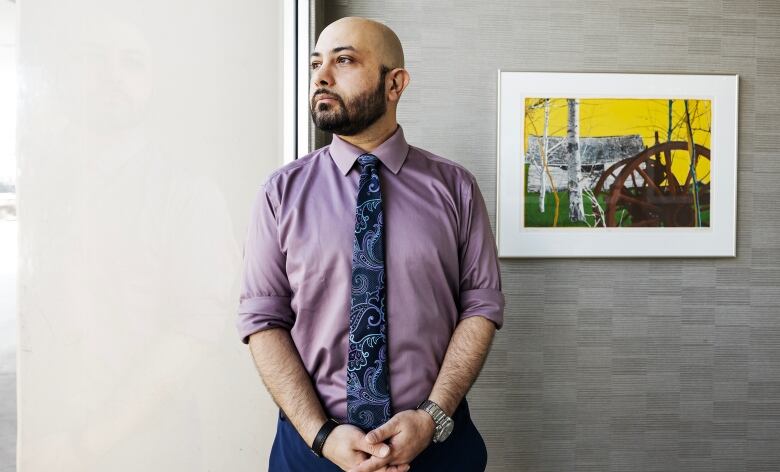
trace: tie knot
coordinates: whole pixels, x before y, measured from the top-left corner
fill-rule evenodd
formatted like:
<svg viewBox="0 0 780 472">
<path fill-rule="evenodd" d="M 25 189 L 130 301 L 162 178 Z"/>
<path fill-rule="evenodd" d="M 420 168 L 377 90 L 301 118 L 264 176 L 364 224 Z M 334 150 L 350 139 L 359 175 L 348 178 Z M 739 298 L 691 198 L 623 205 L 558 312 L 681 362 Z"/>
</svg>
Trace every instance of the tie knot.
<svg viewBox="0 0 780 472">
<path fill-rule="evenodd" d="M 376 164 L 378 160 L 377 156 L 374 155 L 369 153 L 367 153 L 358 157 L 358 161 L 362 168 L 368 165 L 376 165 Z"/>
</svg>

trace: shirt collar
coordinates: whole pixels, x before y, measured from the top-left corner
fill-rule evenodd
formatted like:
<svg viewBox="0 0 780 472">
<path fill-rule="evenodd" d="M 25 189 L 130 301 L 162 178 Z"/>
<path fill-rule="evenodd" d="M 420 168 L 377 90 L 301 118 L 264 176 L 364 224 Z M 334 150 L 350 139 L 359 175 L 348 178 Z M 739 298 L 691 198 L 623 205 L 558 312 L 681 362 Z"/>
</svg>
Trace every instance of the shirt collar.
<svg viewBox="0 0 780 472">
<path fill-rule="evenodd" d="M 370 153 L 378 157 L 382 164 L 389 169 L 395 174 L 397 174 L 405 160 L 409 150 L 409 145 L 405 139 L 402 127 L 398 124 L 396 131 Z M 337 135 L 333 134 L 329 150 L 331 156 L 343 175 L 347 175 L 357 159 L 360 155 L 366 154 L 366 151 L 346 141 Z"/>
</svg>

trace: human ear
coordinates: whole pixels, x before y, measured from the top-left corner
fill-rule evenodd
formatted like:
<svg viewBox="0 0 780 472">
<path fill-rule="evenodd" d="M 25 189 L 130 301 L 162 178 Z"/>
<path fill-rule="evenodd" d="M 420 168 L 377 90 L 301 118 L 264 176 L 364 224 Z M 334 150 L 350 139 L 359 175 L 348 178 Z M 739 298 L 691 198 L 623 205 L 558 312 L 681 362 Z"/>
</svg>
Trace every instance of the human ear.
<svg viewBox="0 0 780 472">
<path fill-rule="evenodd" d="M 402 93 L 408 85 L 410 78 L 408 71 L 402 68 L 396 68 L 390 72 L 392 80 L 392 85 L 390 89 L 390 98 L 396 100 L 400 99 Z"/>
</svg>

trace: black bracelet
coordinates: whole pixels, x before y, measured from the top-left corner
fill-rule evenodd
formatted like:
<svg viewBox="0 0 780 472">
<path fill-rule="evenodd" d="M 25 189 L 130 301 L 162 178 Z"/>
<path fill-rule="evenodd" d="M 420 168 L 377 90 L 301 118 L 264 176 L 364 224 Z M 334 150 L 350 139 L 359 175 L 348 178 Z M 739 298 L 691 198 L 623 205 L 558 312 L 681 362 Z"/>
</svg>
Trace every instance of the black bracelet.
<svg viewBox="0 0 780 472">
<path fill-rule="evenodd" d="M 337 421 L 331 418 L 329 418 L 321 428 L 315 438 L 312 445 L 311 449 L 313 453 L 319 457 L 323 457 L 322 452 L 323 447 L 326 439 L 335 427 L 339 425 Z"/>
</svg>

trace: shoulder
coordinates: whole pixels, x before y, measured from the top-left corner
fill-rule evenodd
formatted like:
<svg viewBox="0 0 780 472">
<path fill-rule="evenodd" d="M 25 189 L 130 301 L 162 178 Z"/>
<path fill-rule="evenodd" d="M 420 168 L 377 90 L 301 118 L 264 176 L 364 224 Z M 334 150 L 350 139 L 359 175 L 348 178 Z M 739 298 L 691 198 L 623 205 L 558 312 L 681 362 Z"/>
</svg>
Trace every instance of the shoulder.
<svg viewBox="0 0 780 472">
<path fill-rule="evenodd" d="M 292 177 L 306 171 L 321 155 L 326 154 L 329 144 L 311 152 L 290 162 L 285 164 L 271 172 L 263 182 L 263 187 L 274 187 L 283 184 Z"/>
<path fill-rule="evenodd" d="M 315 165 L 320 159 L 328 156 L 327 152 L 329 145 L 326 145 L 281 166 L 272 171 L 265 179 L 259 188 L 259 192 L 267 194 L 274 204 L 274 206 L 278 206 L 285 197 L 288 189 L 294 189 L 293 182 L 304 182 Z"/>
<path fill-rule="evenodd" d="M 477 184 L 476 178 L 472 172 L 464 165 L 455 161 L 432 152 L 415 146 L 410 145 L 410 154 L 414 153 L 418 158 L 423 160 L 431 172 L 440 176 L 450 182 L 455 188 L 469 192 L 472 187 Z"/>
</svg>

